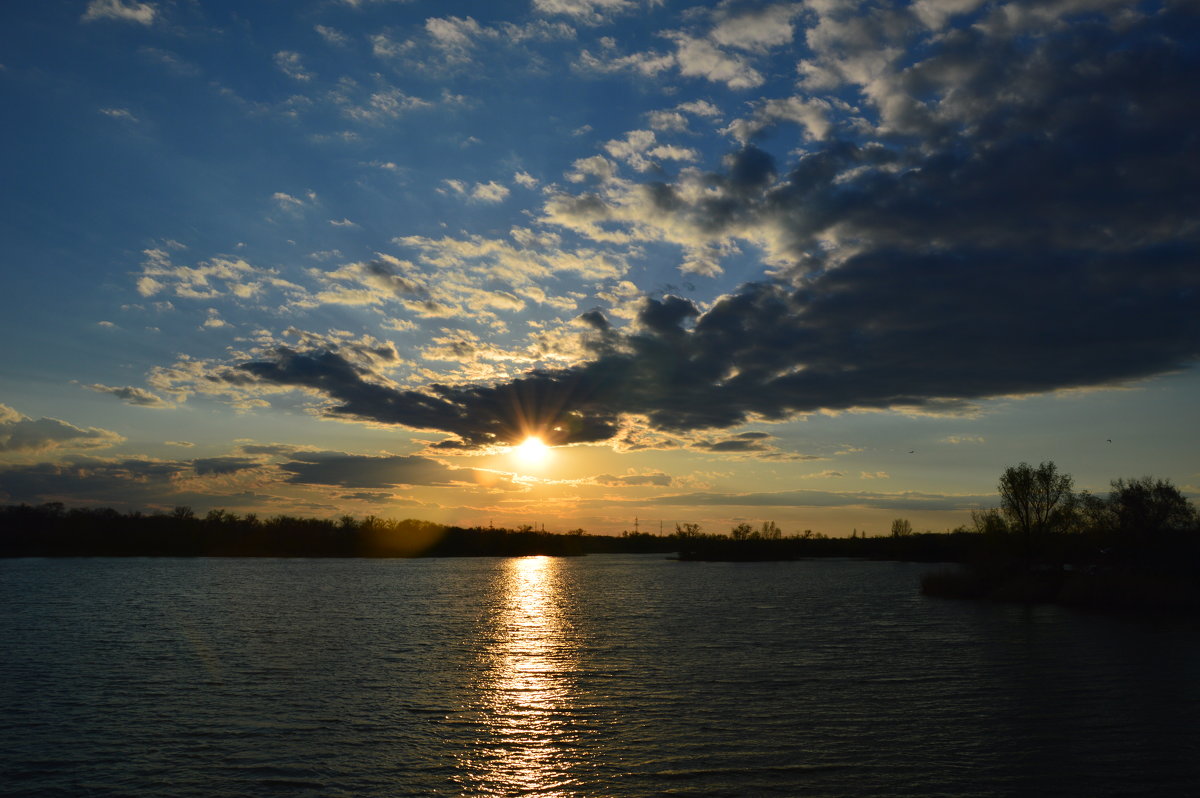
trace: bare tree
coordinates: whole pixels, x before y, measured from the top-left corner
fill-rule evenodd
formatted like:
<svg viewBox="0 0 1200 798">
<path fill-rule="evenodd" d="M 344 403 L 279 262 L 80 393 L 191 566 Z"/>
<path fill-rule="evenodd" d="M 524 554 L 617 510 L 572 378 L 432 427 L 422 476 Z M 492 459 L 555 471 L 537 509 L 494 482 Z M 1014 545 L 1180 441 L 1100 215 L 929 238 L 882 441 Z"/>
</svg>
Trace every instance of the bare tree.
<svg viewBox="0 0 1200 798">
<path fill-rule="evenodd" d="M 910 535 L 914 532 L 911 523 L 906 519 L 898 518 L 893 520 L 891 527 L 891 535 L 894 537 L 902 537 Z"/>
<path fill-rule="evenodd" d="M 1008 528 L 1004 518 L 999 511 L 993 508 L 982 510 L 971 510 L 971 517 L 974 530 L 978 533 L 988 535 L 994 535 L 1006 533 Z"/>
</svg>

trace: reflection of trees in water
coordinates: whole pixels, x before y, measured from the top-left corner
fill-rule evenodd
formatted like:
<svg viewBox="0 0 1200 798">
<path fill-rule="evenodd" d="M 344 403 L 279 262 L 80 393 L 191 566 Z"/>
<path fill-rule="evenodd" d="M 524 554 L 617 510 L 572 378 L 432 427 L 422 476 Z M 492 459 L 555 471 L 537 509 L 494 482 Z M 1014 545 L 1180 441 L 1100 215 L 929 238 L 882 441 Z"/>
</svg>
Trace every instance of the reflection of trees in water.
<svg viewBox="0 0 1200 798">
<path fill-rule="evenodd" d="M 523 794 L 545 796 L 566 795 L 574 780 L 569 773 L 577 763 L 576 736 L 570 720 L 574 713 L 573 675 L 578 665 L 575 642 L 561 605 L 560 561 L 549 557 L 528 557 L 505 560 L 494 597 L 495 605 L 478 659 L 479 672 L 475 712 L 479 734 L 469 761 L 463 763 L 468 772 L 466 788 L 474 794 Z"/>
</svg>

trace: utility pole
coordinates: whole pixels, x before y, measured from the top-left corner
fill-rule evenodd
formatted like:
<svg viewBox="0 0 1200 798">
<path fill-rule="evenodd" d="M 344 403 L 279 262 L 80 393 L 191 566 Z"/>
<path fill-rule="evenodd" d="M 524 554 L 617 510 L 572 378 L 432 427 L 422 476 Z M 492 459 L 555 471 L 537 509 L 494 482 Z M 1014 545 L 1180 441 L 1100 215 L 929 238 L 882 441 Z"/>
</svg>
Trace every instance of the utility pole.
<svg viewBox="0 0 1200 798">
<path fill-rule="evenodd" d="M 638 534 L 639 530 L 639 521 L 637 517 L 635 515 L 635 535 Z"/>
</svg>

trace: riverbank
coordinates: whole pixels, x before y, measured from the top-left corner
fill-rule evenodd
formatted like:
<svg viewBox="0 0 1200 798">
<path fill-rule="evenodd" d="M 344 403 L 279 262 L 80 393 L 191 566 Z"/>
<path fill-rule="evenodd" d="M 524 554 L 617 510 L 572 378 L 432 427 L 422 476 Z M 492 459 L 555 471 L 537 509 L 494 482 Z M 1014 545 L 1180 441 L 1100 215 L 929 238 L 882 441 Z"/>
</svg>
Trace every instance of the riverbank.
<svg viewBox="0 0 1200 798">
<path fill-rule="evenodd" d="M 921 594 L 942 598 L 1022 603 L 1046 603 L 1093 610 L 1194 613 L 1200 611 L 1200 584 L 1194 574 L 1146 567 L 1125 567 L 1084 571 L 1060 568 L 1012 568 L 1003 570 L 961 566 L 932 572 L 921 578 Z"/>
</svg>

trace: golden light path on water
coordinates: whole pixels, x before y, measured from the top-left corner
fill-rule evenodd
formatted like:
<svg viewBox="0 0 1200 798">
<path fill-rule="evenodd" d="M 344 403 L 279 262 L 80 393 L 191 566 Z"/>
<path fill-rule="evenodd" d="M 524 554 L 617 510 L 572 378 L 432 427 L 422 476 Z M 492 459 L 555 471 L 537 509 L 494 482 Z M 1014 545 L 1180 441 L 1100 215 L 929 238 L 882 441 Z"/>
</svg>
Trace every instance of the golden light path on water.
<svg viewBox="0 0 1200 798">
<path fill-rule="evenodd" d="M 480 720 L 484 738 L 468 764 L 474 794 L 495 795 L 533 795 L 551 798 L 568 795 L 574 781 L 567 772 L 579 757 L 571 724 L 573 674 L 578 666 L 570 625 L 561 606 L 560 560 L 548 557 L 522 557 L 505 560 L 487 645 L 481 654 L 480 692 L 483 700 Z"/>
</svg>

